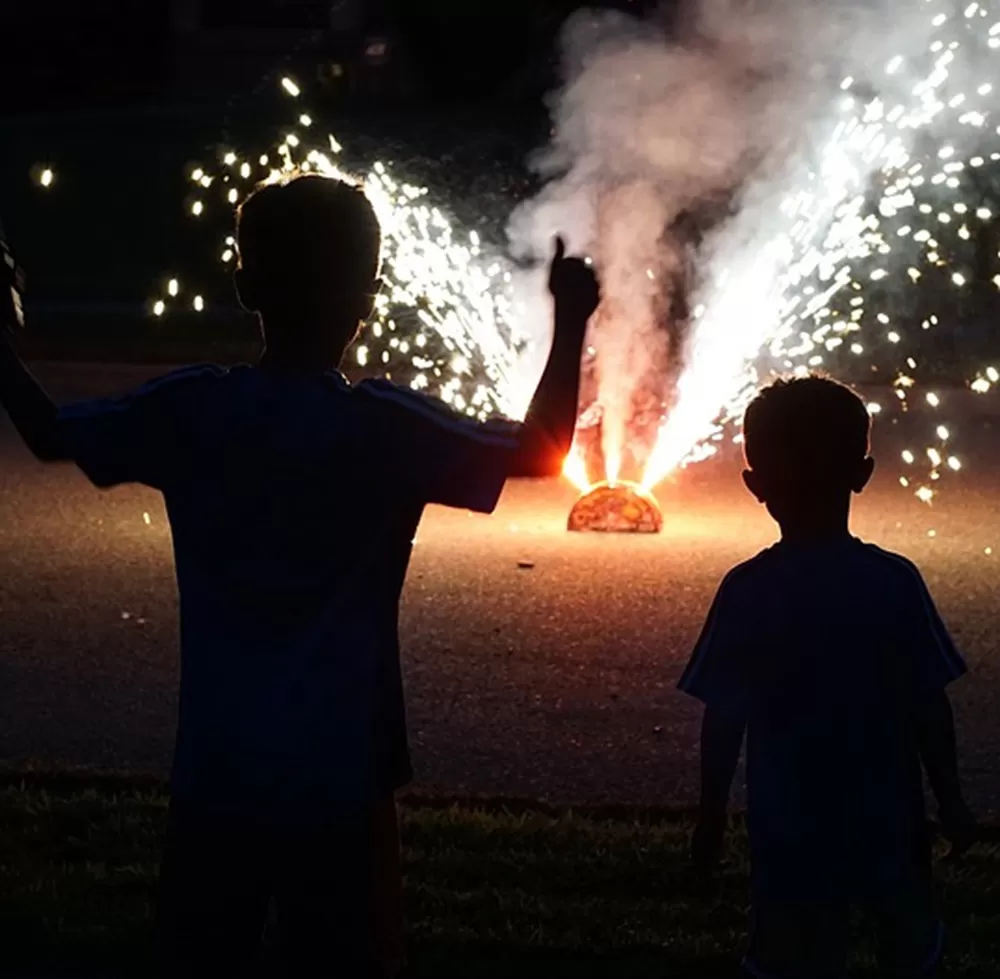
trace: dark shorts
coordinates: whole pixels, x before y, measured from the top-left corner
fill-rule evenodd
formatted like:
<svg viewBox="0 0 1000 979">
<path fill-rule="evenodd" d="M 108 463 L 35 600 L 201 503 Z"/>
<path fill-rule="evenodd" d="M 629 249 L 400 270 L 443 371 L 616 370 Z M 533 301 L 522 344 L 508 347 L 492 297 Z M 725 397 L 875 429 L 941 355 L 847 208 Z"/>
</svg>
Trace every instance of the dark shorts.
<svg viewBox="0 0 1000 979">
<path fill-rule="evenodd" d="M 843 904 L 819 906 L 769 905 L 763 902 L 753 909 L 750 950 L 744 962 L 744 973 L 754 979 L 842 979 L 847 973 L 850 908 Z M 894 979 L 920 979 L 934 975 L 942 959 L 944 928 L 936 912 L 930 889 L 919 888 L 869 905 L 864 908 L 874 925 L 878 960 L 881 972 Z"/>
<path fill-rule="evenodd" d="M 252 976 L 261 966 L 264 934 L 273 912 L 274 953 L 285 976 L 377 977 L 379 956 L 373 922 L 372 819 L 368 809 L 317 825 L 281 827 L 220 816 L 193 806 L 174 803 L 171 807 L 161 868 L 158 919 L 161 960 L 167 977 Z"/>
</svg>

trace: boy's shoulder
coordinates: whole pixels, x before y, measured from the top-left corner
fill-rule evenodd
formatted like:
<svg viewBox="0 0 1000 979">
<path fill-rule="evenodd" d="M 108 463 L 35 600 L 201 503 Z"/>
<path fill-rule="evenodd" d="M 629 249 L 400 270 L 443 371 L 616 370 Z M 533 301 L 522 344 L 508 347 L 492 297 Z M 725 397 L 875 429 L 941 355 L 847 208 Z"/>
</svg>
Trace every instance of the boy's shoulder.
<svg viewBox="0 0 1000 979">
<path fill-rule="evenodd" d="M 352 386 L 351 391 L 359 397 L 361 403 L 380 409 L 394 422 L 412 421 L 430 423 L 430 427 L 472 437 L 481 442 L 507 447 L 520 428 L 520 423 L 507 418 L 494 416 L 482 420 L 432 395 L 409 386 L 400 385 L 386 378 L 367 378 Z"/>
<path fill-rule="evenodd" d="M 896 584 L 905 589 L 915 587 L 926 590 L 918 565 L 905 556 L 857 538 L 851 538 L 822 554 L 823 560 L 820 564 L 826 574 L 872 576 L 884 582 Z M 816 562 L 810 559 L 815 555 L 779 542 L 761 551 L 749 559 L 734 566 L 724 577 L 719 588 L 735 594 L 754 587 L 776 576 L 799 570 L 804 558 L 815 568 Z"/>
<path fill-rule="evenodd" d="M 753 556 L 733 566 L 724 576 L 720 585 L 720 591 L 726 590 L 735 591 L 751 585 L 762 577 L 766 577 L 775 566 L 775 561 L 779 545 L 775 544 L 759 552 Z"/>
<path fill-rule="evenodd" d="M 922 576 L 916 564 L 904 555 L 884 548 L 874 543 L 857 540 L 860 559 L 867 561 L 882 568 L 888 573 L 894 573 L 904 579 L 916 577 L 922 581 Z"/>
<path fill-rule="evenodd" d="M 178 367 L 144 382 L 138 389 L 139 393 L 154 393 L 161 390 L 173 390 L 223 381 L 241 369 L 228 367 L 212 363 L 198 363 Z"/>
<path fill-rule="evenodd" d="M 399 384 L 387 378 L 373 377 L 364 379 L 350 387 L 353 393 L 366 400 L 420 414 L 428 414 L 436 419 L 453 419 L 468 421 L 466 417 L 459 414 L 457 410 L 440 399 L 411 386 Z"/>
</svg>

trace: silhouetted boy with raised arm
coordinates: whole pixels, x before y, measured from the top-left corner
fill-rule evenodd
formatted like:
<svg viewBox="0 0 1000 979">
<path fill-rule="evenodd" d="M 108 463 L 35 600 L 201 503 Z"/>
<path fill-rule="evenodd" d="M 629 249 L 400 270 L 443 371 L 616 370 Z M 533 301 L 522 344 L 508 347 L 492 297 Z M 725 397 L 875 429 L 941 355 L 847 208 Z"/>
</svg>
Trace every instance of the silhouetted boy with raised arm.
<svg viewBox="0 0 1000 979">
<path fill-rule="evenodd" d="M 398 603 L 417 525 L 428 502 L 492 512 L 508 476 L 556 474 L 570 446 L 576 419 L 581 350 L 586 324 L 598 301 L 597 279 L 582 261 L 566 257 L 560 241 L 549 273 L 556 317 L 552 351 L 524 423 L 473 423 L 432 399 L 380 379 L 350 386 L 335 369 L 370 311 L 379 286 L 380 228 L 362 191 L 337 181 L 307 176 L 257 190 L 239 211 L 237 286 L 242 304 L 260 316 L 267 348 L 257 367 L 188 367 L 145 385 L 129 396 L 56 408 L 25 369 L 8 338 L 0 343 L 0 399 L 31 450 L 43 461 L 74 460 L 98 487 L 138 481 L 163 491 L 172 529 L 180 597 L 182 664 L 179 728 L 171 784 L 171 808 L 161 875 L 161 921 L 171 975 L 241 976 L 257 954 L 270 900 L 275 900 L 283 959 L 291 975 L 381 976 L 388 969 L 374 932 L 392 936 L 394 921 L 377 922 L 376 903 L 390 916 L 399 872 L 394 793 L 411 778 L 397 637 Z"/>
<path fill-rule="evenodd" d="M 851 496 L 864 490 L 875 468 L 869 452 L 870 419 L 865 405 L 851 389 L 821 376 L 779 381 L 761 391 L 745 413 L 745 485 L 780 525 L 781 541 L 728 573 L 719 588 L 701 637 L 678 686 L 705 703 L 701 747 L 701 802 L 692 855 L 703 867 L 715 864 L 721 851 L 728 799 L 745 728 L 753 924 L 745 972 L 759 979 L 824 979 L 846 975 L 848 909 L 858 903 L 875 915 L 880 965 L 892 977 L 931 976 L 941 960 L 943 930 L 934 909 L 921 770 L 921 759 L 939 803 L 942 823 L 957 852 L 970 844 L 975 825 L 960 792 L 952 714 L 944 687 L 966 671 L 916 567 L 909 560 L 852 537 L 848 528 Z"/>
</svg>

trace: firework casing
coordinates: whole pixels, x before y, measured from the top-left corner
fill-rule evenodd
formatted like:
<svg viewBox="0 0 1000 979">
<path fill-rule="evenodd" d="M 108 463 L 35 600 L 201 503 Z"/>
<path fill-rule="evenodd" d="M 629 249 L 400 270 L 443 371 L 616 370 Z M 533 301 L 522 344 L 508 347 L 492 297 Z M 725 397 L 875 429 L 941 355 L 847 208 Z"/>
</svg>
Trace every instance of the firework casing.
<svg viewBox="0 0 1000 979">
<path fill-rule="evenodd" d="M 567 529 L 574 532 L 637 533 L 657 533 L 661 531 L 663 522 L 662 513 L 656 500 L 651 494 L 637 484 L 628 482 L 602 482 L 595 485 L 578 499 L 569 514 Z"/>
</svg>

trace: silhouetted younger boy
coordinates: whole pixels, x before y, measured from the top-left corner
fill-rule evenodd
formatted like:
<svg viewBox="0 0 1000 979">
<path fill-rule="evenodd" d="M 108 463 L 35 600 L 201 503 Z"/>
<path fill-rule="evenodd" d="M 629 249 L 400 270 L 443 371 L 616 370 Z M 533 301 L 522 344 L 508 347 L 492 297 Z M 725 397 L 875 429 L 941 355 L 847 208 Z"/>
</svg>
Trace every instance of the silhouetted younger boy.
<svg viewBox="0 0 1000 979">
<path fill-rule="evenodd" d="M 239 216 L 237 285 L 242 304 L 260 316 L 267 348 L 258 366 L 187 368 L 148 384 L 129 396 L 56 409 L 22 364 L 8 338 L 0 343 L 0 398 L 28 445 L 41 460 L 74 460 L 98 487 L 138 481 L 163 491 L 173 534 L 181 610 L 180 713 L 162 877 L 161 925 L 171 975 L 243 976 L 256 955 L 271 899 L 276 906 L 283 959 L 292 976 L 375 976 L 386 971 L 386 951 L 376 947 L 376 904 L 389 919 L 398 878 L 398 842 L 393 794 L 410 779 L 397 632 L 398 603 L 417 525 L 428 502 L 491 512 L 508 476 L 556 474 L 570 445 L 576 419 L 581 350 L 586 324 L 598 301 L 597 279 L 581 260 L 567 258 L 559 241 L 548 281 L 555 300 L 555 333 L 550 357 L 524 423 L 475 423 L 430 398 L 380 379 L 350 386 L 336 369 L 371 308 L 379 287 L 380 227 L 366 196 L 346 183 L 310 176 L 262 188 L 245 202 Z M 390 919 L 380 924 L 383 939 L 395 931 Z"/>
<path fill-rule="evenodd" d="M 848 528 L 851 495 L 863 491 L 874 471 L 869 452 L 870 419 L 864 403 L 849 388 L 819 376 L 775 382 L 759 393 L 744 416 L 746 486 L 780 525 L 781 541 L 730 572 L 721 584 L 700 639 L 678 686 L 705 703 L 701 749 L 701 807 L 693 842 L 694 859 L 707 867 L 720 856 L 729 793 L 746 727 L 748 808 L 753 906 L 752 938 L 744 969 L 749 976 L 771 979 L 832 979 L 846 974 L 848 909 L 861 904 L 875 916 L 880 964 L 888 976 L 912 977 L 932 975 L 942 956 L 942 928 L 934 910 L 921 770 L 921 758 L 940 806 L 940 818 L 956 849 L 968 846 L 975 826 L 959 792 L 953 719 L 944 687 L 966 671 L 916 567 L 906 559 L 852 537 Z"/>
</svg>

